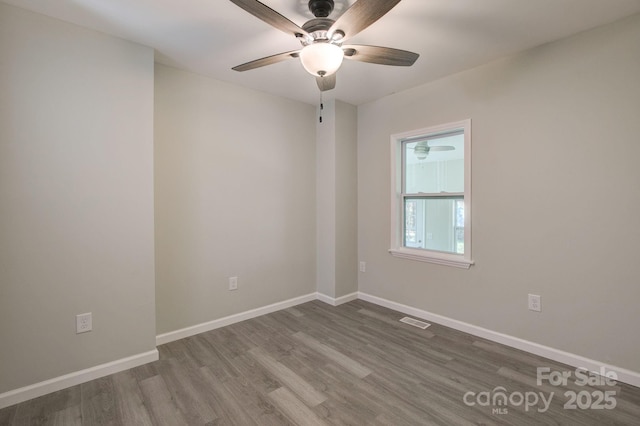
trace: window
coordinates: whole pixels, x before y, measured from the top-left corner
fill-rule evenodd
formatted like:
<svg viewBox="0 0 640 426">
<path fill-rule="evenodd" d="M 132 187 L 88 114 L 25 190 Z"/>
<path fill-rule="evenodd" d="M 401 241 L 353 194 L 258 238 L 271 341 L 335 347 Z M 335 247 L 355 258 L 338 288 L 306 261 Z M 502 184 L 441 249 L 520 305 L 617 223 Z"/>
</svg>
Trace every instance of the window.
<svg viewBox="0 0 640 426">
<path fill-rule="evenodd" d="M 398 257 L 466 268 L 473 264 L 471 257 L 471 163 L 471 120 L 457 122 L 408 132 L 391 136 L 392 196 L 391 254 Z"/>
</svg>

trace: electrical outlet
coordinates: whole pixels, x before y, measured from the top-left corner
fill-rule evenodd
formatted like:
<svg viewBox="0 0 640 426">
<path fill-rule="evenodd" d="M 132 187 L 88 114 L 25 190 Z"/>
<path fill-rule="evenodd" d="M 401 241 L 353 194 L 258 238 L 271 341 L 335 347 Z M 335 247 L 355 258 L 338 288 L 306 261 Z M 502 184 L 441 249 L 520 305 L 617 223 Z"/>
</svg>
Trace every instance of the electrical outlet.
<svg viewBox="0 0 640 426">
<path fill-rule="evenodd" d="M 238 277 L 229 277 L 229 289 L 230 291 L 237 290 L 238 286 Z"/>
<path fill-rule="evenodd" d="M 92 331 L 92 312 L 76 315 L 76 334 L 78 334 Z"/>
<path fill-rule="evenodd" d="M 365 271 L 366 273 L 366 262 L 364 261 L 360 261 L 359 264 L 359 271 L 364 273 Z"/>
<path fill-rule="evenodd" d="M 541 296 L 537 295 L 529 294 L 528 297 L 528 309 L 532 311 L 540 312 L 541 310 Z"/>
</svg>

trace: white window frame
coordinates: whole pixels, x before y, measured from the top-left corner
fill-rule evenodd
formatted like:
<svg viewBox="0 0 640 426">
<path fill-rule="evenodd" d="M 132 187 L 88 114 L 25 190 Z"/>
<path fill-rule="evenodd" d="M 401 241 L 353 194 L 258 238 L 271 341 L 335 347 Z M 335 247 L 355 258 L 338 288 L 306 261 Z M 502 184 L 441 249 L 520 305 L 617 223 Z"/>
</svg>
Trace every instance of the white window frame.
<svg viewBox="0 0 640 426">
<path fill-rule="evenodd" d="M 471 123 L 471 119 L 459 121 L 391 135 L 391 240 L 389 253 L 395 257 L 438 264 L 467 269 L 474 263 L 471 256 Z M 426 249 L 405 247 L 403 235 L 405 221 L 403 204 L 405 194 L 402 193 L 403 175 L 403 162 L 402 151 L 403 141 L 422 136 L 429 136 L 452 132 L 458 130 L 464 130 L 464 207 L 465 213 L 464 224 L 465 228 L 464 235 L 464 254 L 450 253 Z"/>
</svg>

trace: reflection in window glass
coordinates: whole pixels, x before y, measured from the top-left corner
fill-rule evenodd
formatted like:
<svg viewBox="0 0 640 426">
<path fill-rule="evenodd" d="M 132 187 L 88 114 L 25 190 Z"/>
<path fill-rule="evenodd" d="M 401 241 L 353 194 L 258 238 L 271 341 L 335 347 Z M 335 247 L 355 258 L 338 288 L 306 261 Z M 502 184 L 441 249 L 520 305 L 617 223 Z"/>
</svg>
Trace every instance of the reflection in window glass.
<svg viewBox="0 0 640 426">
<path fill-rule="evenodd" d="M 404 215 L 404 246 L 464 255 L 464 132 L 456 129 L 446 133 L 413 138 L 402 142 Z"/>
<path fill-rule="evenodd" d="M 454 231 L 455 233 L 454 237 L 455 243 L 454 252 L 460 254 L 464 254 L 464 200 L 458 199 L 455 204 L 455 227 Z"/>
<path fill-rule="evenodd" d="M 406 198 L 404 211 L 405 219 L 405 234 L 404 245 L 408 247 L 455 253 L 464 253 L 464 199 L 457 198 Z M 458 222 L 461 216 L 463 222 Z"/>
<path fill-rule="evenodd" d="M 417 247 L 417 240 L 416 236 L 417 232 L 416 226 L 417 220 L 417 211 L 416 213 L 417 201 L 407 201 L 405 205 L 405 245 L 412 247 Z"/>
</svg>

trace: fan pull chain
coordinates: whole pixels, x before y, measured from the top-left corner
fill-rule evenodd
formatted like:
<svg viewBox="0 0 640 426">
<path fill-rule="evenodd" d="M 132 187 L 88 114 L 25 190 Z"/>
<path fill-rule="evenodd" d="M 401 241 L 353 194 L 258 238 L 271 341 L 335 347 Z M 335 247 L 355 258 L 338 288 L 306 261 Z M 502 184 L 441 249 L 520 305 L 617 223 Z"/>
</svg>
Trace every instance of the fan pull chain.
<svg viewBox="0 0 640 426">
<path fill-rule="evenodd" d="M 320 107 L 319 122 L 322 123 L 323 121 L 322 115 L 323 109 L 323 95 L 321 90 L 320 95 Z"/>
</svg>

